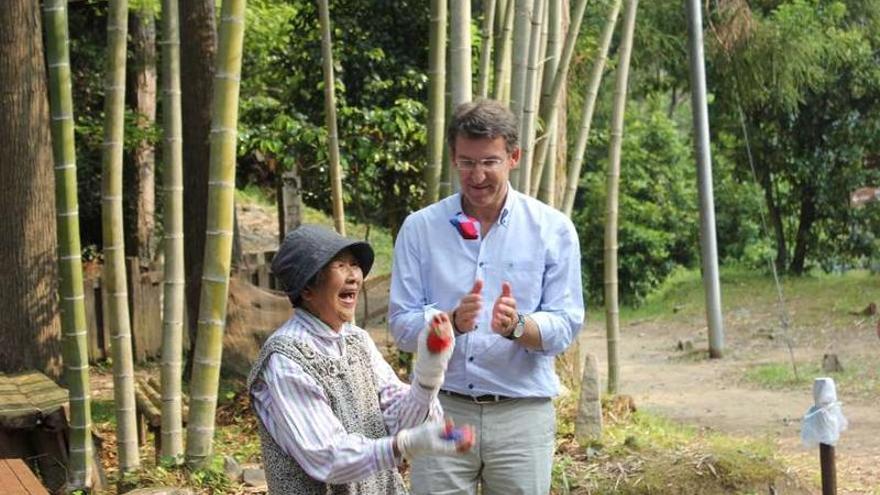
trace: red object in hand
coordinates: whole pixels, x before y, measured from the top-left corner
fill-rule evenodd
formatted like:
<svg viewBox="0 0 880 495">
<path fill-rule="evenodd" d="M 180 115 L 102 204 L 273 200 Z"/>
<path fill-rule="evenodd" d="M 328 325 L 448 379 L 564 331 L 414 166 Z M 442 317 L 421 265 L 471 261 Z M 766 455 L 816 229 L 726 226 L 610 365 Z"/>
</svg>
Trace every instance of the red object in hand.
<svg viewBox="0 0 880 495">
<path fill-rule="evenodd" d="M 433 353 L 439 353 L 449 348 L 452 343 L 452 334 L 444 327 L 449 327 L 448 317 L 444 314 L 434 316 L 427 338 L 426 343 L 428 350 Z"/>
<path fill-rule="evenodd" d="M 465 426 L 466 427 L 455 427 L 450 421 L 446 425 L 443 438 L 454 441 L 458 447 L 464 450 L 468 450 L 474 445 L 474 432 L 473 428 Z"/>
</svg>

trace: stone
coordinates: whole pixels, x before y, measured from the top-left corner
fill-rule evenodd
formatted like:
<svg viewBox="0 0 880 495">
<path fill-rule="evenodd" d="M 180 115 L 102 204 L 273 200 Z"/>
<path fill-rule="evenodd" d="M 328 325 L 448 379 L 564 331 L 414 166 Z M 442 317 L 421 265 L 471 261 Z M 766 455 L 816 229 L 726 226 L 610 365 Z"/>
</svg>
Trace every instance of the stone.
<svg viewBox="0 0 880 495">
<path fill-rule="evenodd" d="M 263 469 L 254 465 L 250 465 L 248 466 L 242 466 L 242 474 L 241 478 L 245 486 L 260 489 L 266 489 L 267 487 L 266 475 Z"/>
<path fill-rule="evenodd" d="M 596 356 L 590 353 L 586 353 L 584 362 L 580 396 L 577 415 L 575 421 L 575 437 L 579 445 L 586 446 L 600 439 L 602 434 L 602 419 L 601 390 Z"/>
<path fill-rule="evenodd" d="M 822 361 L 822 370 L 825 372 L 843 372 L 843 367 L 837 355 L 835 354 L 824 354 Z"/>
<path fill-rule="evenodd" d="M 237 482 L 240 481 L 243 471 L 241 465 L 236 461 L 234 457 L 227 455 L 223 458 L 224 462 L 224 472 L 229 480 Z"/>
<path fill-rule="evenodd" d="M 690 339 L 681 339 L 677 342 L 676 349 L 679 351 L 689 352 L 693 351 L 694 347 L 693 341 Z"/>
</svg>

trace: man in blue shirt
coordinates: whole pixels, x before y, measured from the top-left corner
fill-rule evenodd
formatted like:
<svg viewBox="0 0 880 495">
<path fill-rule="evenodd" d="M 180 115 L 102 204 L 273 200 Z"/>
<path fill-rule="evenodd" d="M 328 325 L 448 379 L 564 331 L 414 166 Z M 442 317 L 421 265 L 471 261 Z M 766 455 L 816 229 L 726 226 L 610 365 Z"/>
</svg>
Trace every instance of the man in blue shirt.
<svg viewBox="0 0 880 495">
<path fill-rule="evenodd" d="M 464 457 L 437 456 L 413 462 L 412 489 L 415 494 L 476 493 L 479 484 L 484 495 L 548 494 L 555 441 L 555 411 L 551 400 L 559 391 L 559 381 L 554 369 L 554 356 L 564 351 L 576 338 L 584 319 L 578 236 L 571 221 L 557 210 L 513 189 L 507 179 L 520 158 L 516 119 L 506 107 L 496 101 L 482 100 L 458 106 L 446 133 L 450 154 L 462 191 L 410 215 L 401 227 L 395 246 L 389 314 L 390 329 L 401 350 L 415 352 L 419 332 L 435 312 L 446 312 L 454 323 L 456 344 L 439 397 L 445 411 L 457 423 L 474 425 L 478 433 L 475 447 Z"/>
</svg>

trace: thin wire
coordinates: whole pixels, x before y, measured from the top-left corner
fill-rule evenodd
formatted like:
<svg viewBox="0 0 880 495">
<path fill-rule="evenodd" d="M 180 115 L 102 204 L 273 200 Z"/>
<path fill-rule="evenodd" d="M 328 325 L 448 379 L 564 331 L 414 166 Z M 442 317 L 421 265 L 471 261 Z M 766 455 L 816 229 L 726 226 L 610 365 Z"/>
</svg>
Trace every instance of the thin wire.
<svg viewBox="0 0 880 495">
<path fill-rule="evenodd" d="M 778 304 L 780 312 L 780 322 L 783 332 L 784 340 L 788 349 L 794 374 L 795 380 L 799 380 L 799 375 L 793 349 L 793 343 L 789 331 L 789 326 L 790 320 L 776 266 L 774 261 L 768 254 L 767 261 L 772 273 L 777 292 Z M 756 183 L 760 185 L 757 175 L 746 124 L 745 116 L 740 102 L 738 89 L 736 92 L 737 105 L 748 158 L 753 178 Z M 765 236 L 769 239 L 769 228 L 763 207 L 759 211 Z"/>
</svg>

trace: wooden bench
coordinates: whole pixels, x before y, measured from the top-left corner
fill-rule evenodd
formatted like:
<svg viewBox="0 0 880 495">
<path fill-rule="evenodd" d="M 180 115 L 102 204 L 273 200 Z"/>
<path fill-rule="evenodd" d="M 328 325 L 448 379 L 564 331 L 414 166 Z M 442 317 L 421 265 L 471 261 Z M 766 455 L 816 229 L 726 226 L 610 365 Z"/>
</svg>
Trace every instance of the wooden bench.
<svg viewBox="0 0 880 495">
<path fill-rule="evenodd" d="M 5 495 L 48 495 L 49 493 L 24 462 L 22 459 L 0 459 L 0 488 Z"/>
<path fill-rule="evenodd" d="M 162 408 L 161 387 L 157 379 L 151 377 L 147 379 L 139 378 L 136 383 L 135 391 L 138 439 L 140 445 L 145 445 L 147 441 L 147 430 L 154 435 L 155 457 L 158 465 L 161 457 L 161 412 Z M 188 397 L 182 393 L 182 414 L 183 426 L 185 426 L 188 415 Z"/>
</svg>

